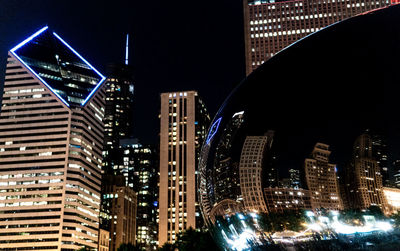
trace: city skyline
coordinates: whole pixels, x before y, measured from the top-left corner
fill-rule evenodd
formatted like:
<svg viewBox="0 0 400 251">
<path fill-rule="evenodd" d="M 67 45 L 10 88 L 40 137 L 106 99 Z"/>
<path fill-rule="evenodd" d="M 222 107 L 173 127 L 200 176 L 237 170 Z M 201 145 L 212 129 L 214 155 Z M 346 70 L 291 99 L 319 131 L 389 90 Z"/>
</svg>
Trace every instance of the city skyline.
<svg viewBox="0 0 400 251">
<path fill-rule="evenodd" d="M 57 2 L 47 0 L 10 2 L 1 0 L 0 19 L 0 80 L 4 76 L 6 52 L 19 41 L 47 24 L 55 29 L 76 48 L 80 48 L 84 57 L 105 74 L 108 63 L 124 63 L 125 56 L 126 34 L 129 33 L 129 64 L 133 66 L 135 77 L 135 116 L 142 118 L 134 123 L 134 135 L 145 144 L 155 144 L 158 140 L 156 133 L 159 129 L 158 115 L 159 111 L 159 94 L 164 92 L 196 89 L 204 98 L 210 113 L 214 114 L 223 101 L 220 97 L 226 97 L 233 88 L 245 78 L 243 31 L 243 14 L 241 1 L 222 0 L 211 4 L 202 1 L 192 5 L 184 1 L 167 2 L 162 0 L 150 1 L 113 1 Z M 146 12 L 151 12 L 151 18 Z M 234 60 L 225 60 L 230 57 Z"/>
<path fill-rule="evenodd" d="M 7 40 L 26 33 L 8 48 L 8 41 L 0 40 L 0 50 L 7 47 L 6 67 L 0 70 L 1 99 L 0 123 L 0 247 L 20 250 L 41 248 L 51 250 L 71 251 L 84 247 L 102 251 L 114 251 L 123 245 L 134 245 L 141 250 L 156 250 L 160 247 L 181 245 L 183 234 L 210 232 L 221 247 L 236 250 L 279 243 L 280 235 L 289 229 L 305 240 L 333 240 L 350 229 L 357 234 L 361 227 L 391 235 L 387 229 L 393 230 L 400 240 L 400 120 L 397 116 L 399 81 L 397 61 L 400 29 L 394 24 L 399 18 L 400 5 L 358 15 L 361 11 L 392 4 L 390 0 L 381 0 L 363 4 L 366 0 L 357 0 L 352 4 L 334 0 L 291 1 L 245 0 L 229 5 L 225 2 L 191 9 L 160 3 L 156 1 L 150 10 L 139 13 L 129 7 L 151 7 L 144 3 L 118 3 L 113 6 L 100 2 L 97 6 L 83 3 L 74 11 L 79 15 L 68 24 L 63 19 L 72 17 L 63 13 L 46 15 L 51 21 L 32 30 L 50 8 L 70 7 L 62 3 L 53 3 L 38 12 L 32 5 L 31 15 L 20 17 L 26 11 L 0 13 L 0 34 L 5 30 L 1 20 L 19 19 Z M 214 19 L 223 4 L 231 15 L 240 13 L 242 25 L 230 24 L 228 20 Z M 267 52 L 265 64 L 259 52 L 268 50 L 259 39 L 264 36 L 279 38 L 268 42 L 276 51 Z M 275 28 L 283 28 L 285 20 L 297 20 L 285 32 L 288 37 L 297 28 L 296 36 L 283 38 Z M 355 16 L 321 30 L 320 24 Z M 302 27 L 297 21 L 314 18 L 313 26 Z M 243 35 L 239 40 L 219 37 L 234 30 L 234 36 Z M 39 17 L 21 29 L 23 20 L 34 19 L 35 14 Z M 92 17 L 99 10 L 109 16 Z M 398 217 L 398 223 L 389 222 L 390 217 Z M 297 42 L 275 54 L 293 40 Z M 365 217 L 351 224 L 352 217 Z M 112 11 L 117 8 L 125 7 L 119 14 Z M 309 14 L 307 7 L 321 14 Z M 143 14 L 151 12 L 152 16 L 145 20 Z M 277 9 L 278 17 L 268 11 Z M 229 56 L 229 48 L 237 51 Z M 168 19 L 173 12 L 180 14 Z M 211 16 L 200 15 L 205 11 Z M 102 31 L 103 38 L 96 38 Z M 272 226 L 279 220 L 279 227 Z"/>
</svg>

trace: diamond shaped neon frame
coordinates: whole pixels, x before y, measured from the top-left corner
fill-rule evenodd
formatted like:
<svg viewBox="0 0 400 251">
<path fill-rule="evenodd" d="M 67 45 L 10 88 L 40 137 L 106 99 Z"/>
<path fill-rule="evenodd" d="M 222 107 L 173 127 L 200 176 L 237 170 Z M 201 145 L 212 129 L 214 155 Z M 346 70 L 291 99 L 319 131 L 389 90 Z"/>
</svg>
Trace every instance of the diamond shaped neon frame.
<svg viewBox="0 0 400 251">
<path fill-rule="evenodd" d="M 210 128 L 209 133 L 206 139 L 206 144 L 209 144 L 211 140 L 215 135 L 217 132 L 219 128 L 219 127 L 222 117 L 221 117 L 217 119 Z"/>
<path fill-rule="evenodd" d="M 45 26 L 13 48 L 9 51 L 28 69 L 47 87 L 66 105 L 69 107 L 70 105 L 45 81 L 30 67 L 17 55 L 16 51 L 20 48 L 22 47 L 48 29 L 48 26 Z M 54 32 L 53 31 L 53 35 L 59 40 L 84 62 L 94 71 L 101 77 L 101 79 L 96 86 L 81 104 L 83 107 L 99 88 L 105 80 L 106 78 L 77 52 L 67 43 L 58 35 Z"/>
</svg>

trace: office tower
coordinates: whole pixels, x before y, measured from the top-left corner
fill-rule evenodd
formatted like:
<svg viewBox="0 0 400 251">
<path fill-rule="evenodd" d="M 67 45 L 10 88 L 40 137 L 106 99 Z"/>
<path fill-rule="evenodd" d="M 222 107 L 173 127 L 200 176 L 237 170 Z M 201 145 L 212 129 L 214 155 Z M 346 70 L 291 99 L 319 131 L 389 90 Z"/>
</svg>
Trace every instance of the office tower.
<svg viewBox="0 0 400 251">
<path fill-rule="evenodd" d="M 372 149 L 372 139 L 370 135 L 366 134 L 361 134 L 356 140 L 353 147 L 353 155 L 351 163 L 348 165 L 345 178 L 347 194 L 350 208 L 366 209 L 371 206 L 379 206 L 383 211 L 387 211 L 386 202 L 383 194 L 382 177 L 377 161 L 373 158 Z"/>
<path fill-rule="evenodd" d="M 104 130 L 104 92 L 102 85 L 105 78 L 57 34 L 44 27 L 12 49 L 8 54 L 0 121 L 0 231 L 8 234 L 0 240 L 0 249 L 25 250 L 72 250 L 81 248 L 98 249 L 98 238 L 102 153 Z"/>
<path fill-rule="evenodd" d="M 393 182 L 390 177 L 390 173 L 388 161 L 388 153 L 387 144 L 385 139 L 383 135 L 374 134 L 372 136 L 371 134 L 372 152 L 372 157 L 376 160 L 379 167 L 380 167 L 380 171 L 382 176 L 382 182 L 383 186 L 392 186 Z"/>
<path fill-rule="evenodd" d="M 133 179 L 133 176 L 127 176 L 129 173 L 123 173 L 118 170 L 116 161 L 122 160 L 119 150 L 120 141 L 125 138 L 131 136 L 132 132 L 133 98 L 134 91 L 133 78 L 133 71 L 132 67 L 128 65 L 128 36 L 127 36 L 125 56 L 124 64 L 120 63 L 113 63 L 106 66 L 107 77 L 104 87 L 106 96 L 105 99 L 105 118 L 104 116 L 105 131 L 103 153 L 103 179 L 102 194 L 107 193 L 106 188 L 109 189 L 115 185 L 120 187 L 127 186 L 133 189 L 133 182 L 129 180 L 126 184 L 118 183 L 112 183 L 118 180 L 118 178 L 114 179 L 109 176 L 113 176 L 125 175 L 126 179 Z M 105 200 L 103 195 L 101 204 L 100 227 L 105 230 L 110 231 L 111 237 L 115 239 L 116 237 L 112 235 L 112 226 L 111 215 L 109 215 L 114 207 L 118 206 L 111 203 L 124 202 L 119 200 Z M 116 245 L 115 241 L 110 243 Z"/>
<path fill-rule="evenodd" d="M 247 211 L 262 212 L 267 212 L 267 208 L 264 199 L 262 181 L 263 163 L 263 159 L 267 148 L 268 148 L 267 144 L 269 140 L 268 136 L 247 136 L 244 142 L 240 158 L 239 171 L 241 192 L 243 199 L 244 207 Z"/>
<path fill-rule="evenodd" d="M 111 168 L 113 171 L 113 173 L 109 175 L 119 176 L 119 175 L 124 177 L 124 184 L 137 192 L 139 191 L 139 176 L 135 168 L 134 152 L 134 148 L 138 148 L 140 145 L 138 139 L 134 138 L 127 138 L 119 140 L 120 144 L 117 149 L 113 150 L 115 155 L 112 163 Z"/>
<path fill-rule="evenodd" d="M 136 236 L 136 221 L 137 197 L 136 192 L 129 187 L 125 186 L 123 178 L 121 179 L 116 176 L 110 176 L 113 178 L 118 180 L 104 184 L 104 193 L 102 194 L 104 202 L 110 204 L 108 215 L 110 216 L 109 225 L 109 234 L 110 236 L 109 251 L 116 251 L 121 244 L 126 243 L 135 244 Z"/>
<path fill-rule="evenodd" d="M 311 193 L 311 200 L 314 208 L 324 208 L 330 210 L 338 210 L 343 208 L 342 202 L 341 202 L 339 190 L 338 180 L 336 172 L 336 165 L 329 163 L 329 157 L 331 153 L 328 145 L 321 143 L 316 143 L 310 157 L 305 159 L 305 173 L 306 183 Z"/>
<path fill-rule="evenodd" d="M 323 0 L 299 0 L 295 1 L 283 0 L 276 1 L 272 0 L 244 0 L 245 53 L 246 61 L 246 73 L 249 74 L 259 66 L 281 50 L 302 38 L 327 26 L 334 23 L 370 10 L 390 5 L 390 0 L 380 0 L 376 1 L 362 0 L 347 1 Z"/>
<path fill-rule="evenodd" d="M 153 250 L 157 248 L 158 230 L 157 222 L 156 222 L 158 202 L 158 156 L 156 149 L 153 147 L 140 144 L 137 140 L 125 139 L 120 141 L 121 145 L 118 151 L 119 159 L 115 161 L 115 167 L 125 178 L 125 184 L 128 186 L 133 188 L 137 193 L 136 247 L 137 246 L 142 249 Z"/>
<path fill-rule="evenodd" d="M 104 154 L 104 168 L 106 174 L 119 174 L 112 168 L 114 164 L 113 161 L 119 158 L 117 153 L 119 148 L 120 140 L 131 136 L 132 132 L 133 100 L 134 89 L 133 80 L 133 71 L 132 66 L 120 64 L 109 64 L 107 67 L 107 78 L 105 82 L 106 102 L 104 123 L 105 123 Z"/>
<path fill-rule="evenodd" d="M 197 196 L 197 170 L 200 148 L 204 140 L 210 119 L 209 115 L 203 102 L 196 91 L 161 93 L 160 134 L 160 180 L 159 184 L 160 188 L 159 193 L 159 245 L 161 246 L 166 242 L 174 242 L 177 234 L 191 227 L 196 228 L 200 227 L 201 221 L 201 216 L 199 210 Z"/>
<path fill-rule="evenodd" d="M 299 210 L 303 209 L 306 210 L 310 210 L 315 209 L 312 207 L 311 196 L 311 191 L 303 189 L 285 188 L 276 187 L 274 188 L 270 187 L 268 188 L 264 188 L 264 193 L 268 212 L 283 213 L 288 210 Z"/>
<path fill-rule="evenodd" d="M 291 168 L 290 170 L 289 168 L 289 183 L 291 188 L 298 189 L 301 187 L 301 181 L 300 170 Z"/>
</svg>

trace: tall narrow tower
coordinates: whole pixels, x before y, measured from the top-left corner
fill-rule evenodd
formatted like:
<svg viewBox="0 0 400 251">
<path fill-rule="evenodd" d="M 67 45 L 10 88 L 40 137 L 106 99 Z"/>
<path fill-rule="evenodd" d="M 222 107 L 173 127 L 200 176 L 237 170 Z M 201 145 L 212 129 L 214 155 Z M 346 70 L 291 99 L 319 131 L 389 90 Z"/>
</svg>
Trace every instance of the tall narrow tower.
<svg viewBox="0 0 400 251">
<path fill-rule="evenodd" d="M 129 41 L 129 35 L 127 35 L 124 64 L 118 63 L 112 63 L 107 66 L 107 78 L 105 83 L 106 101 L 105 117 L 104 124 L 105 122 L 104 156 L 104 173 L 110 175 L 118 175 L 113 168 L 114 164 L 114 160 L 118 159 L 118 151 L 120 140 L 131 136 L 132 132 L 132 127 L 134 88 L 133 68 L 128 63 Z"/>
<path fill-rule="evenodd" d="M 133 75 L 133 69 L 129 64 L 128 58 L 129 50 L 129 35 L 127 35 L 126 40 L 125 54 L 123 63 L 114 63 L 107 65 L 107 78 L 105 82 L 105 126 L 104 148 L 103 155 L 104 159 L 101 212 L 100 224 L 101 228 L 110 232 L 110 251 L 114 251 L 118 249 L 119 245 L 123 243 L 135 243 L 136 235 L 136 221 L 137 197 L 138 187 L 134 187 L 132 170 L 128 171 L 129 167 L 128 161 L 124 161 L 124 153 L 120 148 L 121 140 L 131 137 L 132 133 L 134 84 Z M 117 198 L 112 195 L 118 192 L 126 198 Z M 121 165 L 121 162 L 127 165 Z"/>
<path fill-rule="evenodd" d="M 98 239 L 102 153 L 104 126 L 104 92 L 102 85 L 105 78 L 57 34 L 44 27 L 12 49 L 8 54 L 0 121 L 0 232 L 4 234 L 0 239 L 0 250 L 72 250 L 84 247 L 96 250 Z"/>
<path fill-rule="evenodd" d="M 161 100 L 160 129 L 160 172 L 159 213 L 159 244 L 160 246 L 167 242 L 173 243 L 176 239 L 176 235 L 188 228 L 197 228 L 201 222 L 201 215 L 200 215 L 197 197 L 197 170 L 200 148 L 204 140 L 210 119 L 205 106 L 203 102 L 196 91 L 181 91 L 183 92 L 161 93 Z"/>
</svg>

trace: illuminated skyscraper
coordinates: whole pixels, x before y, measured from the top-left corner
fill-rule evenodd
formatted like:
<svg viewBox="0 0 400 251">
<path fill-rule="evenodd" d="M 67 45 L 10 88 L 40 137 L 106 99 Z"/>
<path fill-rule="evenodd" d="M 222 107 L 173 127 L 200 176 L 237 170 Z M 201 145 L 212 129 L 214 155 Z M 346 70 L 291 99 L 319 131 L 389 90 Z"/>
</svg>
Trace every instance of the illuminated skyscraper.
<svg viewBox="0 0 400 251">
<path fill-rule="evenodd" d="M 126 243 L 130 243 L 135 244 L 136 240 L 136 236 L 137 196 L 135 191 L 129 187 L 125 185 L 125 179 L 121 176 L 108 175 L 104 180 L 106 183 L 103 188 L 103 198 L 102 203 L 107 205 L 108 212 L 106 212 L 109 217 L 108 225 L 103 223 L 102 225 L 109 233 L 110 238 L 109 247 L 109 251 L 116 251 L 121 244 Z"/>
<path fill-rule="evenodd" d="M 381 207 L 383 211 L 387 211 L 387 204 L 383 193 L 382 176 L 380 168 L 377 162 L 373 157 L 372 150 L 372 139 L 370 135 L 366 134 L 363 134 L 357 138 L 354 144 L 353 151 L 353 157 L 351 162 L 348 166 L 345 178 L 347 194 L 350 208 L 366 209 L 371 206 L 377 206 Z"/>
<path fill-rule="evenodd" d="M 0 231 L 3 235 L 0 239 L 0 250 L 72 250 L 84 247 L 97 250 L 99 220 L 100 194 L 104 126 L 103 122 L 105 109 L 103 83 L 106 78 L 94 68 L 57 34 L 44 27 L 8 52 L 0 122 Z"/>
<path fill-rule="evenodd" d="M 311 193 L 311 201 L 314 208 L 323 208 L 331 210 L 338 210 L 343 208 L 342 202 L 340 198 L 340 194 L 338 180 L 336 171 L 336 165 L 329 163 L 329 157 L 331 153 L 328 145 L 321 143 L 317 143 L 313 150 L 310 158 L 305 159 L 305 176 L 308 189 Z"/>
<path fill-rule="evenodd" d="M 264 155 L 268 148 L 267 145 L 269 138 L 268 136 L 247 136 L 244 142 L 240 158 L 239 172 L 241 193 L 243 197 L 243 201 L 245 209 L 249 211 L 263 212 L 267 212 L 267 207 L 265 203 L 262 182 L 263 161 Z"/>
<path fill-rule="evenodd" d="M 137 192 L 137 206 L 136 237 L 136 246 L 146 250 L 153 250 L 157 248 L 158 228 L 156 220 L 157 216 L 158 200 L 158 164 L 158 155 L 156 150 L 151 146 L 146 146 L 139 143 L 135 140 L 126 139 L 120 141 L 121 145 L 118 151 L 119 158 L 115 162 L 114 168 L 120 171 L 125 179 L 125 185 L 130 187 Z"/>
<path fill-rule="evenodd" d="M 102 194 L 109 194 L 113 189 L 126 191 L 130 191 L 127 187 L 136 192 L 137 190 L 133 183 L 134 175 L 128 176 L 127 168 L 119 169 L 119 166 L 128 166 L 128 163 L 124 165 L 122 152 L 120 150 L 120 141 L 131 136 L 132 132 L 133 102 L 134 87 L 133 82 L 133 71 L 132 67 L 128 65 L 128 38 L 127 36 L 126 51 L 124 64 L 120 63 L 115 63 L 107 65 L 107 78 L 105 82 L 105 119 L 104 117 L 105 130 L 103 154 L 103 179 Z M 124 201 L 110 198 L 106 199 L 103 195 L 101 206 L 100 222 L 101 228 L 110 232 L 112 251 L 113 245 L 115 249 L 116 243 L 126 237 L 119 236 L 123 232 L 118 232 L 118 236 L 114 236 L 112 231 L 114 221 L 110 219 L 113 216 L 109 214 L 117 215 L 113 212 L 113 208 L 124 207 L 124 205 L 115 205 L 112 203 L 124 203 Z M 123 175 L 126 179 L 126 183 L 112 183 L 120 179 L 109 177 Z M 136 210 L 136 208 L 128 208 L 131 210 Z M 134 213 L 130 212 L 127 215 Z M 136 202 L 133 204 L 136 206 Z"/>
<path fill-rule="evenodd" d="M 204 140 L 210 119 L 205 106 L 203 102 L 196 91 L 181 91 L 183 92 L 161 93 L 161 100 L 160 127 L 160 165 L 159 220 L 159 244 L 160 246 L 167 242 L 175 242 L 177 234 L 191 227 L 196 229 L 201 223 L 201 217 L 197 202 L 197 170 L 200 148 Z"/>
<path fill-rule="evenodd" d="M 267 0 L 243 0 L 244 6 L 246 73 L 249 74 L 255 69 L 281 50 L 302 38 L 331 24 L 367 11 L 386 6 L 391 4 L 391 0 L 380 0 L 376 1 L 364 0 L 343 1 L 337 0 Z"/>
<path fill-rule="evenodd" d="M 113 161 L 119 158 L 118 151 L 121 139 L 127 138 L 131 136 L 132 132 L 133 102 L 134 87 L 133 82 L 133 71 L 132 66 L 120 64 L 109 64 L 107 68 L 107 78 L 105 82 L 106 101 L 105 116 L 105 134 L 104 143 L 105 173 L 110 174 L 119 174 L 112 168 L 114 164 Z"/>
</svg>

